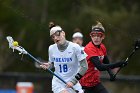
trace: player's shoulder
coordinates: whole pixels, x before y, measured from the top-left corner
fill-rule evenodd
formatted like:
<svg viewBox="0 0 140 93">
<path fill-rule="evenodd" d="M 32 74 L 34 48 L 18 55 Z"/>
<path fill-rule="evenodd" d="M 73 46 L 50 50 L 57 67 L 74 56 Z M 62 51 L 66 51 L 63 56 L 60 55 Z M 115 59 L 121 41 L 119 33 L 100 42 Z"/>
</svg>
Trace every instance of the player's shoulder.
<svg viewBox="0 0 140 93">
<path fill-rule="evenodd" d="M 92 42 L 90 41 L 85 47 L 86 49 L 90 49 L 91 47 L 91 49 L 95 48 Z"/>
<path fill-rule="evenodd" d="M 92 52 L 96 52 L 97 48 L 96 46 L 95 48 L 95 46 L 92 42 L 91 40 L 85 47 L 84 50 L 87 54 L 88 51 L 90 54 L 91 50 Z"/>
<path fill-rule="evenodd" d="M 53 44 L 49 46 L 49 50 L 55 49 L 54 48 L 58 45 L 55 44 Z"/>
<path fill-rule="evenodd" d="M 105 45 L 102 43 L 101 43 L 100 47 L 106 49 Z"/>
<path fill-rule="evenodd" d="M 76 43 L 72 43 L 74 42 L 69 41 L 69 45 L 73 47 L 73 48 L 77 48 L 78 47 L 79 49 L 80 46 Z"/>
</svg>

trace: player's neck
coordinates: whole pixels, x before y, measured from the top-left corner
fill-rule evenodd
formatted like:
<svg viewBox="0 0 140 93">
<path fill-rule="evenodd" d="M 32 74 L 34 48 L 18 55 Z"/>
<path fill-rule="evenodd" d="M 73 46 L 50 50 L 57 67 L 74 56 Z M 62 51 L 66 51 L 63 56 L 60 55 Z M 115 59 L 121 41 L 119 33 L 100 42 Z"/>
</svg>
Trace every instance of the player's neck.
<svg viewBox="0 0 140 93">
<path fill-rule="evenodd" d="M 58 49 L 62 52 L 65 51 L 65 50 L 68 46 L 69 43 L 66 39 L 63 44 L 59 45 L 57 45 Z"/>
<path fill-rule="evenodd" d="M 100 45 L 95 45 L 92 41 L 92 43 L 95 47 L 100 48 L 101 43 Z"/>
</svg>

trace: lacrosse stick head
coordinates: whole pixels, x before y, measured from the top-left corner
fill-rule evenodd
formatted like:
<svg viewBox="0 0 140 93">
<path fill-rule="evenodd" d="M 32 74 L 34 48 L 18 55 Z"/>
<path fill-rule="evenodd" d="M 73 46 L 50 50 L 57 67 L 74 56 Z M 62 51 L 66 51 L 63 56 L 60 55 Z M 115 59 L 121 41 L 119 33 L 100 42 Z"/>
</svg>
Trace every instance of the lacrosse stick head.
<svg viewBox="0 0 140 93">
<path fill-rule="evenodd" d="M 16 40 L 15 42 L 11 36 L 7 36 L 6 38 L 9 44 L 9 48 L 13 49 L 13 53 L 15 49 L 16 50 L 19 51 L 19 54 L 27 54 L 27 52 L 23 47 L 19 46 Z M 13 44 L 16 42 L 17 44 Z"/>
<path fill-rule="evenodd" d="M 13 44 L 14 41 L 12 37 L 11 36 L 7 36 L 6 38 L 9 44 L 9 48 L 13 48 L 14 47 Z"/>
<path fill-rule="evenodd" d="M 137 39 L 135 42 L 135 50 L 139 49 L 140 47 L 140 39 Z"/>
</svg>

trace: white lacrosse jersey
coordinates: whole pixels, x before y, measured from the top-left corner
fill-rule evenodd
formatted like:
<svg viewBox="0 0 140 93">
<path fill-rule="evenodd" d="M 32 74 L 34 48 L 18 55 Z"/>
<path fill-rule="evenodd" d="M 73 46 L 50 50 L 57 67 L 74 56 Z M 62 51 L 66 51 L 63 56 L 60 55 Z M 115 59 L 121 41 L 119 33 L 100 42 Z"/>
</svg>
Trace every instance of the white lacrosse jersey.
<svg viewBox="0 0 140 93">
<path fill-rule="evenodd" d="M 82 46 L 80 46 L 83 51 L 84 51 L 84 47 Z"/>
<path fill-rule="evenodd" d="M 67 82 L 67 81 L 71 80 L 71 78 L 77 74 L 79 66 L 78 67 L 79 61 L 80 61 L 86 58 L 86 56 L 84 52 L 79 45 L 75 43 L 69 42 L 69 43 L 68 47 L 65 49 L 66 50 L 62 52 L 58 49 L 57 44 L 50 45 L 49 50 L 49 62 L 54 62 L 55 71 L 53 72 L 55 73 Z"/>
</svg>

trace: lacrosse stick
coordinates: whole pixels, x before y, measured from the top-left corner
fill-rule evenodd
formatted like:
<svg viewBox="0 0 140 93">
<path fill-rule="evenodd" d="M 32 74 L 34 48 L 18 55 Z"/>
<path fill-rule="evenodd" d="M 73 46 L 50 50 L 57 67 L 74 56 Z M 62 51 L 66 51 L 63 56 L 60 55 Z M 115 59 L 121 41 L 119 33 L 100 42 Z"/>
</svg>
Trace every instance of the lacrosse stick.
<svg viewBox="0 0 140 93">
<path fill-rule="evenodd" d="M 130 54 L 125 60 L 126 64 L 128 64 L 128 60 L 133 56 L 131 55 L 135 55 L 134 54 L 140 47 L 140 39 L 139 39 L 135 41 L 135 46 L 133 50 Z M 113 82 L 116 78 L 116 76 L 118 73 L 124 66 L 122 66 L 122 68 L 121 66 L 113 76 L 111 79 Z"/>
<path fill-rule="evenodd" d="M 12 37 L 10 36 L 8 36 L 6 37 L 9 43 L 9 48 L 13 49 L 13 53 L 15 49 L 16 50 L 19 51 L 19 54 L 23 54 L 24 55 L 25 54 L 32 58 L 32 59 L 36 61 L 33 62 L 36 62 L 41 65 L 43 63 L 41 62 L 29 53 L 22 47 L 18 45 L 17 41 L 14 41 Z M 60 77 L 54 73 L 54 72 L 49 69 L 47 69 L 48 71 L 59 79 L 64 83 L 67 84 L 66 81 L 65 81 Z"/>
</svg>

